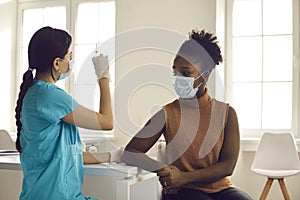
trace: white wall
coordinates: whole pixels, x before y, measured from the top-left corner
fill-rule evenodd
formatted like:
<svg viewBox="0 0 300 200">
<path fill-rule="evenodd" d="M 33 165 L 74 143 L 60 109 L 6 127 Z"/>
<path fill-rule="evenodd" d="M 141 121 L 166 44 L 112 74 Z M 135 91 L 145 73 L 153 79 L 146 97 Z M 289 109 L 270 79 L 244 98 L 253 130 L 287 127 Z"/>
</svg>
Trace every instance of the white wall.
<svg viewBox="0 0 300 200">
<path fill-rule="evenodd" d="M 9 110 L 13 111 L 15 103 L 15 88 L 12 87 L 15 80 L 15 72 L 13 67 L 15 64 L 16 28 L 17 5 L 15 0 L 0 0 L 0 61 L 1 65 L 0 67 L 1 71 L 0 75 L 0 79 L 4 80 L 8 78 L 9 82 L 0 85 L 0 91 L 1 95 L 0 102 L 0 111 Z M 21 190 L 22 173 L 20 172 L 4 170 L 0 170 L 0 199 L 18 199 L 19 194 Z M 1 129 L 5 129 L 9 130 L 11 129 L 8 116 L 0 116 L 0 125 Z M 13 120 L 14 112 L 11 112 L 11 117 Z"/>
<path fill-rule="evenodd" d="M 16 27 L 17 5 L 15 0 L 0 0 L 0 59 L 1 67 L 0 80 L 8 80 L 6 84 L 1 84 L 0 87 L 1 96 L 6 98 L 1 98 L 0 103 L 0 110 L 6 112 L 7 114 L 10 110 L 14 110 L 15 102 L 14 103 L 15 93 L 15 88 L 11 86 L 13 86 L 15 79 L 15 72 L 13 67 L 10 67 L 15 65 L 15 57 L 16 35 Z M 11 116 L 0 116 L 0 128 L 9 130 L 12 129 L 10 119 L 13 119 L 14 114 L 12 111 Z"/>
<path fill-rule="evenodd" d="M 116 17 L 117 23 L 116 30 L 118 34 L 139 28 L 148 27 L 154 27 L 172 30 L 184 35 L 188 38 L 188 34 L 191 30 L 197 28 L 201 30 L 202 28 L 215 33 L 216 21 L 216 2 L 211 0 L 163 0 L 165 1 L 157 0 L 146 1 L 136 0 L 131 0 L 121 1 L 117 1 Z M 117 95 L 115 99 L 115 104 L 128 105 L 128 112 L 133 123 L 138 127 L 142 127 L 152 114 L 161 106 L 171 101 L 175 96 L 165 89 L 154 84 L 151 84 L 144 87 L 140 88 L 132 95 L 130 99 L 124 99 Z M 135 51 L 128 54 L 117 59 L 116 64 L 116 89 L 118 92 L 118 83 L 132 72 L 132 70 L 137 68 L 144 64 L 157 63 L 170 67 L 170 76 L 161 78 L 171 80 L 172 73 L 171 68 L 173 63 L 174 55 L 163 51 L 146 49 Z M 119 121 L 117 118 L 116 125 L 116 132 L 118 139 L 115 143 L 116 146 L 123 145 L 136 133 L 125 131 L 119 125 Z M 150 74 L 140 74 L 146 77 Z M 118 47 L 118 39 L 115 47 Z"/>
</svg>

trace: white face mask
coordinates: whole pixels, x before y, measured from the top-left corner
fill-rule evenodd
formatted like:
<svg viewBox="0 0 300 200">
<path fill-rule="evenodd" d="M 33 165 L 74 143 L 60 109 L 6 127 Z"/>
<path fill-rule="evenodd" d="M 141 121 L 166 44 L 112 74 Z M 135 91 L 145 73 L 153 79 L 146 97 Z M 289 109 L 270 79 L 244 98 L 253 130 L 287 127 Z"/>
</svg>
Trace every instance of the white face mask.
<svg viewBox="0 0 300 200">
<path fill-rule="evenodd" d="M 64 79 L 70 75 L 72 71 L 73 65 L 73 60 L 69 60 L 68 64 L 68 68 L 69 67 L 67 72 L 65 73 L 61 73 L 58 78 L 58 80 L 60 80 Z"/>
<path fill-rule="evenodd" d="M 194 81 L 198 79 L 203 73 L 202 74 L 197 77 L 198 78 L 180 76 L 174 76 L 173 85 L 174 88 L 177 94 L 182 98 L 193 98 L 195 97 L 197 92 L 198 92 L 198 88 L 204 83 L 202 81 L 195 89 L 194 86 Z"/>
</svg>

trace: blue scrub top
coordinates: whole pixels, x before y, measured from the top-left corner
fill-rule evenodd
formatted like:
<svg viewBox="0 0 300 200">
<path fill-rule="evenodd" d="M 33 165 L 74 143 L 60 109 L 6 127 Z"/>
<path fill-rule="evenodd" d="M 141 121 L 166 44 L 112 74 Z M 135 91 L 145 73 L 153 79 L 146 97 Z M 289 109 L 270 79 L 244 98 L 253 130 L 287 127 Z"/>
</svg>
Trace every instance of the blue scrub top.
<svg viewBox="0 0 300 200">
<path fill-rule="evenodd" d="M 79 104 L 69 95 L 63 90 L 53 84 L 38 80 L 34 80 L 33 84 L 28 90 L 24 97 L 21 115 L 22 129 L 20 137 L 20 142 L 22 149 L 20 156 L 21 164 L 24 175 L 20 200 L 75 200 L 93 199 L 91 198 L 85 198 L 81 192 L 84 173 L 83 169 L 82 148 L 80 137 L 76 126 L 64 122 L 62 118 L 77 108 Z"/>
</svg>

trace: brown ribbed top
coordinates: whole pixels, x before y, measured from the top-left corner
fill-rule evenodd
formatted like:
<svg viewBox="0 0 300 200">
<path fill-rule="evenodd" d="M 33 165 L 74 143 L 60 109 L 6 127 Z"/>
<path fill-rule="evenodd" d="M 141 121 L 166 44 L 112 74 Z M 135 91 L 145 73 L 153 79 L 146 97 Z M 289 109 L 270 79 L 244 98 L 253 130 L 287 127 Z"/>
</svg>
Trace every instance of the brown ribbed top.
<svg viewBox="0 0 300 200">
<path fill-rule="evenodd" d="M 167 146 L 166 149 L 167 157 L 169 164 L 173 164 L 183 171 L 193 171 L 211 166 L 218 162 L 224 138 L 224 129 L 226 122 L 228 113 L 229 105 L 211 98 L 207 90 L 206 90 L 205 94 L 198 99 L 184 99 L 180 98 L 164 106 L 164 108 L 166 119 L 166 131 L 164 134 Z M 209 193 L 219 192 L 224 189 L 232 186 L 229 177 L 225 177 L 217 181 L 209 184 L 199 184 L 195 183 L 185 186 L 186 188 L 197 189 Z"/>
</svg>

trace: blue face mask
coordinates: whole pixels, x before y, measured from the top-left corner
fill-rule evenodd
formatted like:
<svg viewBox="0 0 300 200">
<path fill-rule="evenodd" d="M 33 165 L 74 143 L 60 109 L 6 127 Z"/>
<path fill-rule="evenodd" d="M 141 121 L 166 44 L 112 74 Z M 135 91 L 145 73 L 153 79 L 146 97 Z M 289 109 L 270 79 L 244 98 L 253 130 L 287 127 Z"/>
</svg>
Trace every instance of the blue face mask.
<svg viewBox="0 0 300 200">
<path fill-rule="evenodd" d="M 194 81 L 200 77 L 200 76 L 196 78 L 196 79 L 192 77 L 176 76 L 175 75 L 173 85 L 176 92 L 181 98 L 191 98 L 195 97 L 196 94 L 200 85 L 198 87 L 194 88 Z"/>
<path fill-rule="evenodd" d="M 204 83 L 202 81 L 195 89 L 194 86 L 194 81 L 203 76 L 203 74 L 207 73 L 208 72 L 203 72 L 202 74 L 195 78 L 193 77 L 175 76 L 174 77 L 173 86 L 177 94 L 182 98 L 193 98 L 195 97 L 199 87 Z"/>
<path fill-rule="evenodd" d="M 68 64 L 68 68 L 69 67 L 67 72 L 65 73 L 61 73 L 58 78 L 58 80 L 60 80 L 64 79 L 70 75 L 72 71 L 73 65 L 73 60 L 69 60 Z"/>
</svg>

